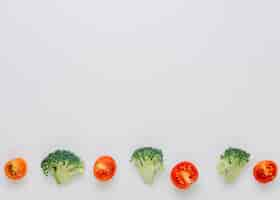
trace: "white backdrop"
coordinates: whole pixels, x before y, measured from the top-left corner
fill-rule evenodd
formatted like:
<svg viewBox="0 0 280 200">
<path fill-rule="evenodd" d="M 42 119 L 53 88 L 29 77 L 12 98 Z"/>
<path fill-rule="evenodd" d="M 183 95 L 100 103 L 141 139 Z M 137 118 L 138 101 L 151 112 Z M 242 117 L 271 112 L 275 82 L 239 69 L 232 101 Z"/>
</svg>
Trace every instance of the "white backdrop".
<svg viewBox="0 0 280 200">
<path fill-rule="evenodd" d="M 252 176 L 252 168 L 255 162 L 262 159 L 274 159 L 280 163 L 279 130 L 280 46 L 279 1 L 245 0 L 228 1 L 224 0 L 99 0 L 50 0 L 46 1 L 30 0 L 0 0 L 0 164 L 2 168 L 6 160 L 18 156 L 24 156 L 29 162 L 29 173 L 25 180 L 17 184 L 13 184 L 6 180 L 1 169 L 0 173 L 0 191 L 2 199 L 16 200 L 20 198 L 34 200 L 66 199 L 70 200 L 79 198 L 104 200 L 113 199 L 164 199 L 168 200 L 195 199 L 266 199 L 275 200 L 280 198 L 280 178 L 272 184 L 264 187 L 256 184 Z M 51 178 L 44 178 L 39 167 L 41 161 L 48 153 L 57 148 L 65 148 L 73 150 L 85 160 L 87 168 L 85 176 L 79 178 L 67 186 L 57 187 Z M 145 185 L 128 161 L 134 148 L 149 145 L 161 148 L 164 152 L 166 169 L 151 188 Z M 215 168 L 219 154 L 228 146 L 241 147 L 252 153 L 254 158 L 235 185 L 225 185 L 217 175 Z M 196 163 L 200 171 L 200 181 L 188 192 L 179 192 L 174 189 L 169 180 L 170 167 L 180 160 L 189 160 Z M 96 157 L 103 154 L 112 154 L 118 162 L 118 172 L 112 183 L 103 185 L 96 183 L 92 176 L 91 168 Z"/>
</svg>

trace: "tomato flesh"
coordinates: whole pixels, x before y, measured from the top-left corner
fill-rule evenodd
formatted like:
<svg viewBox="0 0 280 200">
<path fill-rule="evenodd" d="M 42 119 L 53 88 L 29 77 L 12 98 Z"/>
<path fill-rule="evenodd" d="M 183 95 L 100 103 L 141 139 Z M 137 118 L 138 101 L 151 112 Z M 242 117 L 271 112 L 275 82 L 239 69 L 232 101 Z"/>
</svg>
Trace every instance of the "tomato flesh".
<svg viewBox="0 0 280 200">
<path fill-rule="evenodd" d="M 27 171 L 27 164 L 25 160 L 21 158 L 16 158 L 16 159 L 8 161 L 5 165 L 4 168 L 5 174 L 9 179 L 13 180 L 17 180 L 21 179 L 26 175 Z"/>
<path fill-rule="evenodd" d="M 255 179 L 259 182 L 264 184 L 272 181 L 276 178 L 278 169 L 277 166 L 277 164 L 273 161 L 268 160 L 264 160 L 256 164 L 253 170 L 253 172 Z"/>
<path fill-rule="evenodd" d="M 115 175 L 116 169 L 116 163 L 114 159 L 112 157 L 108 156 L 102 156 L 98 158 L 95 163 L 93 169 L 94 176 L 99 180 L 102 181 L 107 181 L 111 179 Z"/>
<path fill-rule="evenodd" d="M 198 180 L 199 174 L 198 170 L 194 164 L 190 162 L 186 161 L 183 161 L 175 165 L 171 171 L 171 179 L 172 183 L 178 188 L 181 189 L 187 189 L 194 183 Z"/>
</svg>

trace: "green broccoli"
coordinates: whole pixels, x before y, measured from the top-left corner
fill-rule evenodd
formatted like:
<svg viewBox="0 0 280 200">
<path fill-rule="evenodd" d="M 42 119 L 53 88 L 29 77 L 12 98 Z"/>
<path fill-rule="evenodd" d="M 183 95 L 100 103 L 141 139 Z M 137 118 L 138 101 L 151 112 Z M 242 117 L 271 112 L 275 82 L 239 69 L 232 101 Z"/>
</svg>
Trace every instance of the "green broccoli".
<svg viewBox="0 0 280 200">
<path fill-rule="evenodd" d="M 140 148 L 134 151 L 134 152 L 131 157 L 131 162 L 135 165 L 143 179 L 145 184 L 152 184 L 154 181 L 155 176 L 164 169 L 163 162 L 163 155 L 161 150 L 150 147 L 143 147 L 145 148 Z"/>
<path fill-rule="evenodd" d="M 49 154 L 41 163 L 41 167 L 43 171 L 43 173 L 47 176 L 50 174 L 54 177 L 57 183 L 57 184 L 61 184 L 66 183 L 74 176 L 76 175 L 83 174 L 84 170 L 84 165 L 80 158 L 73 153 L 69 151 L 65 150 L 58 150 L 54 152 Z"/>
<path fill-rule="evenodd" d="M 250 158 L 250 154 L 245 151 L 241 149 L 235 148 L 229 148 L 227 149 L 226 149 L 223 155 L 221 155 L 217 168 L 219 174 L 223 176 L 226 182 L 231 183 L 235 181 L 238 176 L 239 176 L 246 165 L 249 162 Z"/>
</svg>

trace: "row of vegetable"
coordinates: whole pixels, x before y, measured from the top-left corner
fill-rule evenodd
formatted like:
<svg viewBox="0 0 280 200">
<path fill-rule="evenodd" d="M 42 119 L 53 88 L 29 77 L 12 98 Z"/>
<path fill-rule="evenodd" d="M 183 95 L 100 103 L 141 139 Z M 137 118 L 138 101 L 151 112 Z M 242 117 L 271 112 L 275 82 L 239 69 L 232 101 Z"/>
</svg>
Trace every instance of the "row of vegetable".
<svg viewBox="0 0 280 200">
<path fill-rule="evenodd" d="M 44 175 L 51 175 L 55 180 L 57 184 L 63 184 L 68 182 L 75 176 L 83 174 L 85 167 L 83 162 L 80 157 L 67 150 L 58 150 L 49 154 L 41 163 L 41 167 Z M 149 147 L 143 147 L 134 151 L 131 157 L 131 161 L 137 169 L 145 184 L 152 184 L 156 178 L 164 169 L 164 163 L 163 154 L 160 149 Z M 223 177 L 227 183 L 232 183 L 237 179 L 250 160 L 250 154 L 243 150 L 238 148 L 228 148 L 220 157 L 218 162 L 217 169 L 218 173 Z M 173 167 L 170 173 L 170 178 L 172 182 L 177 189 L 185 190 L 198 181 L 199 175 L 199 170 L 194 163 L 187 161 L 181 161 Z M 104 182 L 109 181 L 113 178 L 117 170 L 117 162 L 110 156 L 106 155 L 98 158 L 95 162 L 93 168 L 93 174 L 97 180 Z M 253 174 L 257 182 L 265 184 L 273 181 L 277 175 L 277 165 L 274 161 L 268 160 L 257 162 L 253 170 Z M 14 181 L 17 181 L 25 177 L 27 173 L 27 162 L 22 158 L 17 158 L 6 162 L 4 169 L 5 173 L 8 178 Z"/>
</svg>

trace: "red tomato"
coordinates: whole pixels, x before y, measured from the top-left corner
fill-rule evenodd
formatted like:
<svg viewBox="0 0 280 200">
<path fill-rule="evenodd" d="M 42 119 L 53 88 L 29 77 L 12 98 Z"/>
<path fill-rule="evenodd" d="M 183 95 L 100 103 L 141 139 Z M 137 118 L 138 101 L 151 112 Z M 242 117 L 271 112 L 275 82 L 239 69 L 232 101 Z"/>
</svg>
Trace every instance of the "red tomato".
<svg viewBox="0 0 280 200">
<path fill-rule="evenodd" d="M 99 180 L 102 181 L 107 181 L 111 179 L 115 175 L 117 166 L 115 161 L 112 157 L 108 156 L 100 156 L 95 162 L 93 169 L 94 176 Z"/>
<path fill-rule="evenodd" d="M 171 178 L 172 182 L 177 188 L 185 190 L 186 189 L 187 189 L 194 183 L 198 180 L 199 174 L 198 170 L 194 164 L 190 162 L 186 161 L 182 161 L 174 166 L 171 172 Z"/>
<path fill-rule="evenodd" d="M 21 158 L 17 158 L 12 160 L 11 160 L 6 163 L 4 167 L 5 174 L 9 179 L 16 180 L 22 179 L 26 174 L 27 172 L 27 164 L 25 160 Z"/>
<path fill-rule="evenodd" d="M 257 181 L 264 184 L 272 181 L 276 178 L 278 169 L 277 168 L 277 164 L 273 161 L 268 160 L 264 160 L 257 163 L 254 168 L 253 171 L 254 176 Z"/>
</svg>

